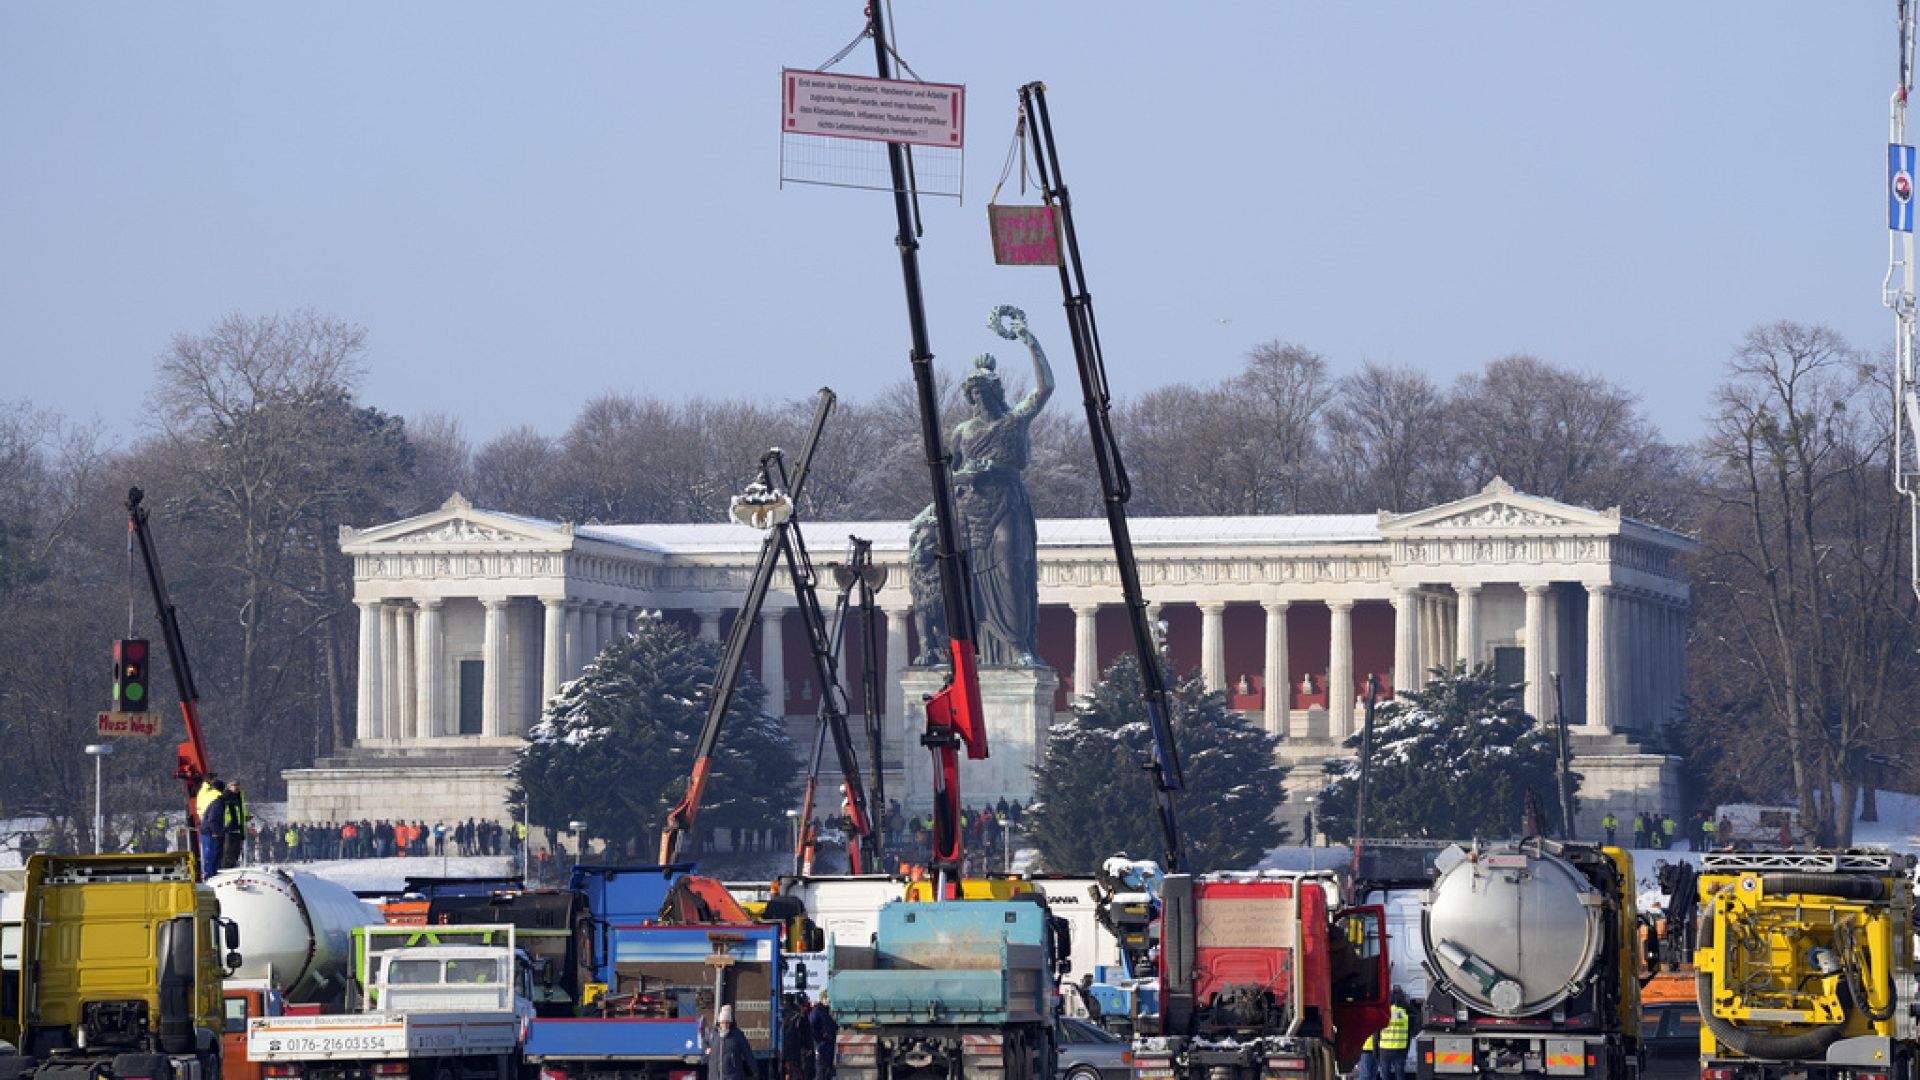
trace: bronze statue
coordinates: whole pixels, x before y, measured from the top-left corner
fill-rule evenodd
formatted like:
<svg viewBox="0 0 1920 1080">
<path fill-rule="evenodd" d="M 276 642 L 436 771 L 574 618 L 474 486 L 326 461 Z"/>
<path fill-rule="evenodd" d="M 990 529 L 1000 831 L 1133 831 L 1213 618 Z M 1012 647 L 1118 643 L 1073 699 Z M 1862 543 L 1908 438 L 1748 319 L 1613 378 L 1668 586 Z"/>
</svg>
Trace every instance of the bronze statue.
<svg viewBox="0 0 1920 1080">
<path fill-rule="evenodd" d="M 1048 363 L 1021 310 L 1004 304 L 991 311 L 989 325 L 1000 337 L 1025 343 L 1033 360 L 1034 386 L 1022 399 L 1009 407 L 993 355 L 981 354 L 963 385 L 963 393 L 972 408 L 972 416 L 958 424 L 950 437 L 955 493 L 974 589 L 982 663 L 1037 668 L 1037 538 L 1034 513 L 1022 476 L 1030 457 L 1030 425 L 1056 387 Z"/>
<path fill-rule="evenodd" d="M 911 608 L 919 649 L 912 663 L 919 666 L 945 665 L 949 660 L 950 641 L 943 609 L 934 512 L 934 508 L 930 505 L 910 522 L 907 562 Z"/>
</svg>

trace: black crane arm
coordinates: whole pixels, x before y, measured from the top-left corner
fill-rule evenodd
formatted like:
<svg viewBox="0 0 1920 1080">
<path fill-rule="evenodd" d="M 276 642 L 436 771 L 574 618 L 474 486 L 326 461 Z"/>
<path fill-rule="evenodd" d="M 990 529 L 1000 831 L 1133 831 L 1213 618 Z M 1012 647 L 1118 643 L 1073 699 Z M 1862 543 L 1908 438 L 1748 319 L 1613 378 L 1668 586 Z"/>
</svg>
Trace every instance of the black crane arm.
<svg viewBox="0 0 1920 1080">
<path fill-rule="evenodd" d="M 1043 84 L 1034 81 L 1019 90 L 1045 203 L 1053 209 L 1058 241 L 1060 282 L 1107 519 L 1109 525 L 1153 737 L 1154 751 L 1150 767 L 1169 872 L 1186 873 L 1187 860 L 1177 824 L 1175 797 L 1184 784 L 1176 739 L 1171 724 L 1170 697 L 1149 619 L 1131 539 L 1127 507 L 1132 489 L 1112 425 L 1111 396 L 1096 322 L 1075 233 L 1069 191 L 1061 175 Z M 1076 673 L 1076 679 L 1090 680 L 1094 673 Z"/>
<path fill-rule="evenodd" d="M 957 545 L 958 527 L 950 474 L 950 460 L 939 426 L 939 409 L 919 271 L 917 230 L 911 199 L 906 145 L 888 142 L 888 160 L 897 220 L 896 245 L 900 254 L 911 334 L 910 362 L 933 498 L 937 563 L 950 648 L 951 677 L 946 686 L 926 701 L 926 726 L 920 739 L 933 756 L 934 821 L 930 867 L 941 899 L 958 898 L 963 864 L 961 805 L 957 774 L 961 748 L 975 761 L 988 756 L 987 734 L 980 695 L 971 586 L 964 555 Z M 867 4 L 880 79 L 892 78 L 892 52 L 884 19 L 885 3 Z"/>
<path fill-rule="evenodd" d="M 837 635 L 830 634 L 818 596 L 816 578 L 797 520 L 790 519 L 781 529 L 781 546 L 806 630 L 812 660 L 821 690 L 818 719 L 832 742 L 845 787 L 851 834 L 848 849 L 851 874 L 873 873 L 878 857 L 878 843 L 855 746 L 848 730 L 846 696 L 839 680 Z M 820 751 L 816 742 L 802 814 L 810 819 Z M 809 822 L 802 820 L 802 848 L 805 844 L 804 835 Z M 844 593 L 838 609 L 844 615 Z"/>
</svg>

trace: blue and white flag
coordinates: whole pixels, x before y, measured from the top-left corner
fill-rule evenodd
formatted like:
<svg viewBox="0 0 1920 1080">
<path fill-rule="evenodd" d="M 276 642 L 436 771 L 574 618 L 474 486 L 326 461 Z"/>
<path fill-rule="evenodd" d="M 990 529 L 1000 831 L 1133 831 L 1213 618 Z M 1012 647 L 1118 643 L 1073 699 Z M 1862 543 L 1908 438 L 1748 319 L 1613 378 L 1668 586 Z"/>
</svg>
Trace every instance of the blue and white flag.
<svg viewBox="0 0 1920 1080">
<path fill-rule="evenodd" d="M 1912 233 L 1914 226 L 1914 182 L 1915 150 L 1913 146 L 1889 144 L 1888 164 L 1889 229 Z"/>
</svg>

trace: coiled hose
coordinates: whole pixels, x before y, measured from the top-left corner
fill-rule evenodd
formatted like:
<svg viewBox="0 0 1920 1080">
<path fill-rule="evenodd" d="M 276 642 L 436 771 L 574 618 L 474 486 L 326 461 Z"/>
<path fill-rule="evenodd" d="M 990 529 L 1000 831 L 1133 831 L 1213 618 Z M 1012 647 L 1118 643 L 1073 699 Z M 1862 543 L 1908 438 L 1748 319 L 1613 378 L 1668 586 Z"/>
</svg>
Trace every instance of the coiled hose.
<svg viewBox="0 0 1920 1080">
<path fill-rule="evenodd" d="M 1842 1035 L 1846 1026 L 1845 1013 L 1852 1009 L 1852 996 L 1843 981 L 1839 994 L 1843 1017 L 1840 1022 L 1814 1026 L 1803 1032 L 1788 1034 L 1777 1034 L 1744 1030 L 1713 1012 L 1712 973 L 1703 971 L 1696 976 L 1696 1001 L 1702 1020 L 1717 1042 L 1746 1057 L 1770 1059 L 1805 1059 L 1823 1056 L 1826 1049 Z M 1832 890 L 1829 875 L 1778 874 L 1765 876 L 1762 880 L 1769 892 L 1775 891 L 1774 881 L 1780 881 L 1779 889 L 1834 896 L 1845 895 Z M 1712 949 L 1715 942 L 1715 921 L 1710 903 L 1703 911 L 1698 936 L 1698 947 L 1702 950 Z M 1804 880 L 1816 886 L 1810 889 L 1796 889 L 1790 882 Z M 1871 879 L 1846 879 L 1866 882 L 1876 887 L 1880 884 Z M 1870 899 L 1863 895 L 1849 898 Z"/>
</svg>

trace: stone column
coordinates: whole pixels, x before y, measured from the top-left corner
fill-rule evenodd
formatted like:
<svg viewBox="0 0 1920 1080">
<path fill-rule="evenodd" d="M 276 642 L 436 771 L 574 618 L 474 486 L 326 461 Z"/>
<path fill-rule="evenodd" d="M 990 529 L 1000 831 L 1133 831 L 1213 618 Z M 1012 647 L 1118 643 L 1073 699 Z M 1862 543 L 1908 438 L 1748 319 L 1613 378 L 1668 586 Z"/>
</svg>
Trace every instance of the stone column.
<svg viewBox="0 0 1920 1080">
<path fill-rule="evenodd" d="M 1396 693 L 1416 689 L 1420 685 L 1419 666 L 1419 651 L 1420 645 L 1416 612 L 1419 607 L 1419 594 L 1415 588 L 1405 587 L 1397 589 L 1392 599 L 1394 614 L 1394 655 L 1393 682 Z"/>
<path fill-rule="evenodd" d="M 1162 604 L 1157 602 L 1148 602 L 1146 606 L 1146 614 L 1149 624 L 1150 631 L 1156 644 L 1164 647 L 1165 641 L 1165 635 L 1161 626 Z"/>
<path fill-rule="evenodd" d="M 1356 692 L 1353 665 L 1351 613 L 1353 605 L 1352 600 L 1338 599 L 1327 601 L 1331 612 L 1328 687 L 1329 724 L 1332 737 L 1338 741 L 1354 733 Z"/>
<path fill-rule="evenodd" d="M 1461 661 L 1471 665 L 1479 662 L 1481 653 L 1478 598 L 1480 590 L 1480 585 L 1469 584 L 1456 586 L 1457 597 L 1456 645 L 1452 659 Z"/>
<path fill-rule="evenodd" d="M 404 738 L 418 738 L 421 734 L 418 715 L 415 707 L 418 686 L 417 677 L 416 623 L 413 607 L 405 605 L 397 605 L 396 630 L 397 713 L 396 734 Z"/>
<path fill-rule="evenodd" d="M 1197 604 L 1202 614 L 1202 640 L 1201 645 L 1203 678 L 1209 690 L 1224 693 L 1228 688 L 1224 652 L 1224 602 L 1209 601 Z"/>
<path fill-rule="evenodd" d="M 889 770 L 901 770 L 903 785 L 913 751 L 913 722 L 908 705 L 906 686 L 913 657 L 909 646 L 910 606 L 884 608 L 886 634 L 885 721 L 882 725 L 884 764 Z"/>
<path fill-rule="evenodd" d="M 506 667 L 505 628 L 506 599 L 488 598 L 483 601 L 485 612 L 483 643 L 483 689 L 482 734 L 489 737 L 496 737 L 503 734 L 502 721 L 505 710 Z"/>
<path fill-rule="evenodd" d="M 1075 646 L 1072 679 L 1073 690 L 1076 696 L 1090 695 L 1098 681 L 1097 618 L 1099 604 L 1074 604 L 1072 608 L 1075 618 Z"/>
<path fill-rule="evenodd" d="M 1415 601 L 1417 642 L 1414 651 L 1415 660 L 1414 678 L 1423 682 L 1432 664 L 1432 653 L 1436 641 L 1434 608 L 1431 595 L 1417 591 Z M 1399 618 L 1396 612 L 1396 625 Z"/>
<path fill-rule="evenodd" d="M 399 617 L 398 604 L 384 600 L 380 605 L 381 615 L 380 649 L 381 657 L 381 709 L 383 737 L 393 739 L 403 737 L 407 731 L 400 705 L 399 654 Z"/>
<path fill-rule="evenodd" d="M 1545 583 L 1525 584 L 1524 665 L 1525 688 L 1524 701 L 1526 711 L 1536 719 L 1543 722 L 1550 718 L 1550 685 L 1548 679 L 1547 635 L 1548 587 Z"/>
<path fill-rule="evenodd" d="M 563 670 L 561 682 L 577 677 L 584 664 L 584 629 L 580 605 L 574 601 L 563 601 L 565 637 L 562 649 L 563 655 L 562 666 Z"/>
<path fill-rule="evenodd" d="M 716 608 L 704 608 L 697 611 L 700 622 L 699 629 L 699 636 L 709 640 L 720 640 L 720 623 L 723 610 Z"/>
<path fill-rule="evenodd" d="M 783 620 L 787 607 L 765 603 L 760 613 L 761 660 L 758 674 L 768 693 L 766 711 L 777 719 L 784 719 L 787 711 L 784 658 Z"/>
<path fill-rule="evenodd" d="M 1290 702 L 1292 690 L 1290 679 L 1286 620 L 1290 602 L 1285 600 L 1263 602 L 1266 615 L 1266 640 L 1263 682 L 1264 727 L 1269 734 L 1284 738 L 1290 734 Z"/>
<path fill-rule="evenodd" d="M 1612 631 L 1610 606 L 1614 590 L 1609 585 L 1591 584 L 1587 586 L 1587 652 L 1586 657 L 1585 724 L 1595 734 L 1612 735 L 1614 722 L 1611 706 L 1612 653 L 1610 648 Z"/>
<path fill-rule="evenodd" d="M 596 655 L 615 642 L 615 628 L 614 605 L 608 601 L 599 605 L 595 616 L 597 628 L 595 649 Z"/>
<path fill-rule="evenodd" d="M 357 678 L 357 726 L 356 741 L 382 738 L 380 679 L 381 661 L 379 604 L 375 601 L 356 601 L 360 624 Z"/>
<path fill-rule="evenodd" d="M 418 601 L 419 611 L 416 620 L 417 637 L 415 650 L 417 661 L 415 680 L 417 689 L 415 705 L 416 720 L 415 729 L 417 737 L 434 738 L 446 733 L 441 704 L 443 697 L 443 637 L 441 612 L 443 601 L 437 598 L 425 598 Z"/>
<path fill-rule="evenodd" d="M 571 674 L 567 669 L 567 606 L 564 598 L 542 598 L 544 615 L 543 632 L 542 704 L 557 694 L 560 686 Z"/>
</svg>

